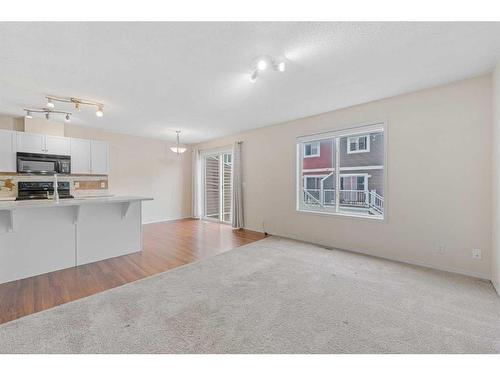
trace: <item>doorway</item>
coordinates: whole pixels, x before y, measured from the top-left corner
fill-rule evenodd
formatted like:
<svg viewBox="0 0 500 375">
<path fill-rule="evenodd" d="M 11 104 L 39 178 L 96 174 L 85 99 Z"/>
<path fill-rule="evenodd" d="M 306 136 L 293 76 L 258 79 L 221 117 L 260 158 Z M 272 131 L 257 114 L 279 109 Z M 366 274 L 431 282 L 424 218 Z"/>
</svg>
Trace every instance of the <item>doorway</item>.
<svg viewBox="0 0 500 375">
<path fill-rule="evenodd" d="M 210 153 L 203 156 L 203 190 L 204 194 L 203 213 L 203 218 L 228 223 L 231 221 L 231 192 L 232 188 L 231 184 L 232 170 L 232 152 L 228 151 L 222 152 Z"/>
</svg>

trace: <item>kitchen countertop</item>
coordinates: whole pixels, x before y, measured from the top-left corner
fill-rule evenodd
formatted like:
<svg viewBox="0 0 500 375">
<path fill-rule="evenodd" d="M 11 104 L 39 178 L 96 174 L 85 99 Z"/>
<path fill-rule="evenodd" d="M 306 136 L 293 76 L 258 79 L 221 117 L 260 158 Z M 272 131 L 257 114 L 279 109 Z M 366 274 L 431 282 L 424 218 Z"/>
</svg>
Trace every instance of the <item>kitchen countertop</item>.
<svg viewBox="0 0 500 375">
<path fill-rule="evenodd" d="M 66 199 L 60 199 L 59 204 L 52 200 L 36 200 L 14 201 L 0 201 L 0 211 L 11 211 L 26 208 L 40 208 L 63 207 L 79 206 L 93 204 L 121 203 L 125 203 L 141 201 L 148 201 L 153 200 L 153 198 L 136 196 L 118 196 L 98 197 L 94 196 L 92 197 L 86 197 Z"/>
</svg>

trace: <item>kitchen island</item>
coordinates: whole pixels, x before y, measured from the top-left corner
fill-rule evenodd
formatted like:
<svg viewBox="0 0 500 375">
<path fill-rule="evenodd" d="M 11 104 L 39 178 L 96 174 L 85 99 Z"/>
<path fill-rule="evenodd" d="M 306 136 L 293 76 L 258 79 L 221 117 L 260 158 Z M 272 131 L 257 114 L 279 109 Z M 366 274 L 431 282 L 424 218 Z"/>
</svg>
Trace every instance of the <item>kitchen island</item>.
<svg viewBox="0 0 500 375">
<path fill-rule="evenodd" d="M 139 197 L 116 196 L 114 197 L 100 197 L 68 199 L 61 199 L 58 204 L 54 200 L 0 201 L 0 283 L 11 281 L 131 253 L 142 251 L 142 202 L 153 198 Z"/>
</svg>

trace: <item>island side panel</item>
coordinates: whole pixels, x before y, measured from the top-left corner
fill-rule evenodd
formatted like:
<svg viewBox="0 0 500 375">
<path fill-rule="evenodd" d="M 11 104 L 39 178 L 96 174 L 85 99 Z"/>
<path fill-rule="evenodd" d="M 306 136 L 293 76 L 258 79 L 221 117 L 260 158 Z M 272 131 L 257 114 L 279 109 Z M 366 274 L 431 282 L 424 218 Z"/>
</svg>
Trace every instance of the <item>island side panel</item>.
<svg viewBox="0 0 500 375">
<path fill-rule="evenodd" d="M 21 209 L 15 211 L 15 229 L 12 233 L 8 231 L 9 227 L 8 211 L 0 211 L 0 283 L 7 282 L 75 266 L 76 262 L 75 249 L 75 227 L 73 223 L 74 211 L 72 207 L 54 207 L 52 208 L 43 208 Z"/>
<path fill-rule="evenodd" d="M 79 218 L 76 227 L 77 246 L 76 251 L 77 265 L 85 264 L 105 259 L 141 251 L 142 247 L 141 206 L 141 202 L 130 202 L 130 206 L 127 211 L 125 217 L 122 216 L 126 207 L 124 203 L 94 204 L 81 206 Z"/>
</svg>

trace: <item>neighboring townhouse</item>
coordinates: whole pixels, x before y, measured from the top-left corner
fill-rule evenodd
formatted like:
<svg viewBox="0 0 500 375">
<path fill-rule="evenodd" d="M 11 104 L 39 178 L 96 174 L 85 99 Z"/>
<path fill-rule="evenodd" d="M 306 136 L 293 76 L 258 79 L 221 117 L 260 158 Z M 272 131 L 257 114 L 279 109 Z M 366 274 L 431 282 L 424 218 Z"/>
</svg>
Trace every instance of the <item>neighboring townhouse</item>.
<svg viewBox="0 0 500 375">
<path fill-rule="evenodd" d="M 310 142 L 303 144 L 303 153 L 302 174 L 304 193 L 304 202 L 312 206 L 328 207 L 336 204 L 336 184 L 340 184 L 339 206 L 345 210 L 352 211 L 360 210 L 376 215 L 383 215 L 384 177 L 384 136 L 382 132 L 364 134 L 338 138 L 339 153 L 335 149 L 337 143 L 335 139 L 327 139 Z M 336 162 L 335 157 L 339 157 L 339 175 L 337 180 L 335 168 Z"/>
</svg>

